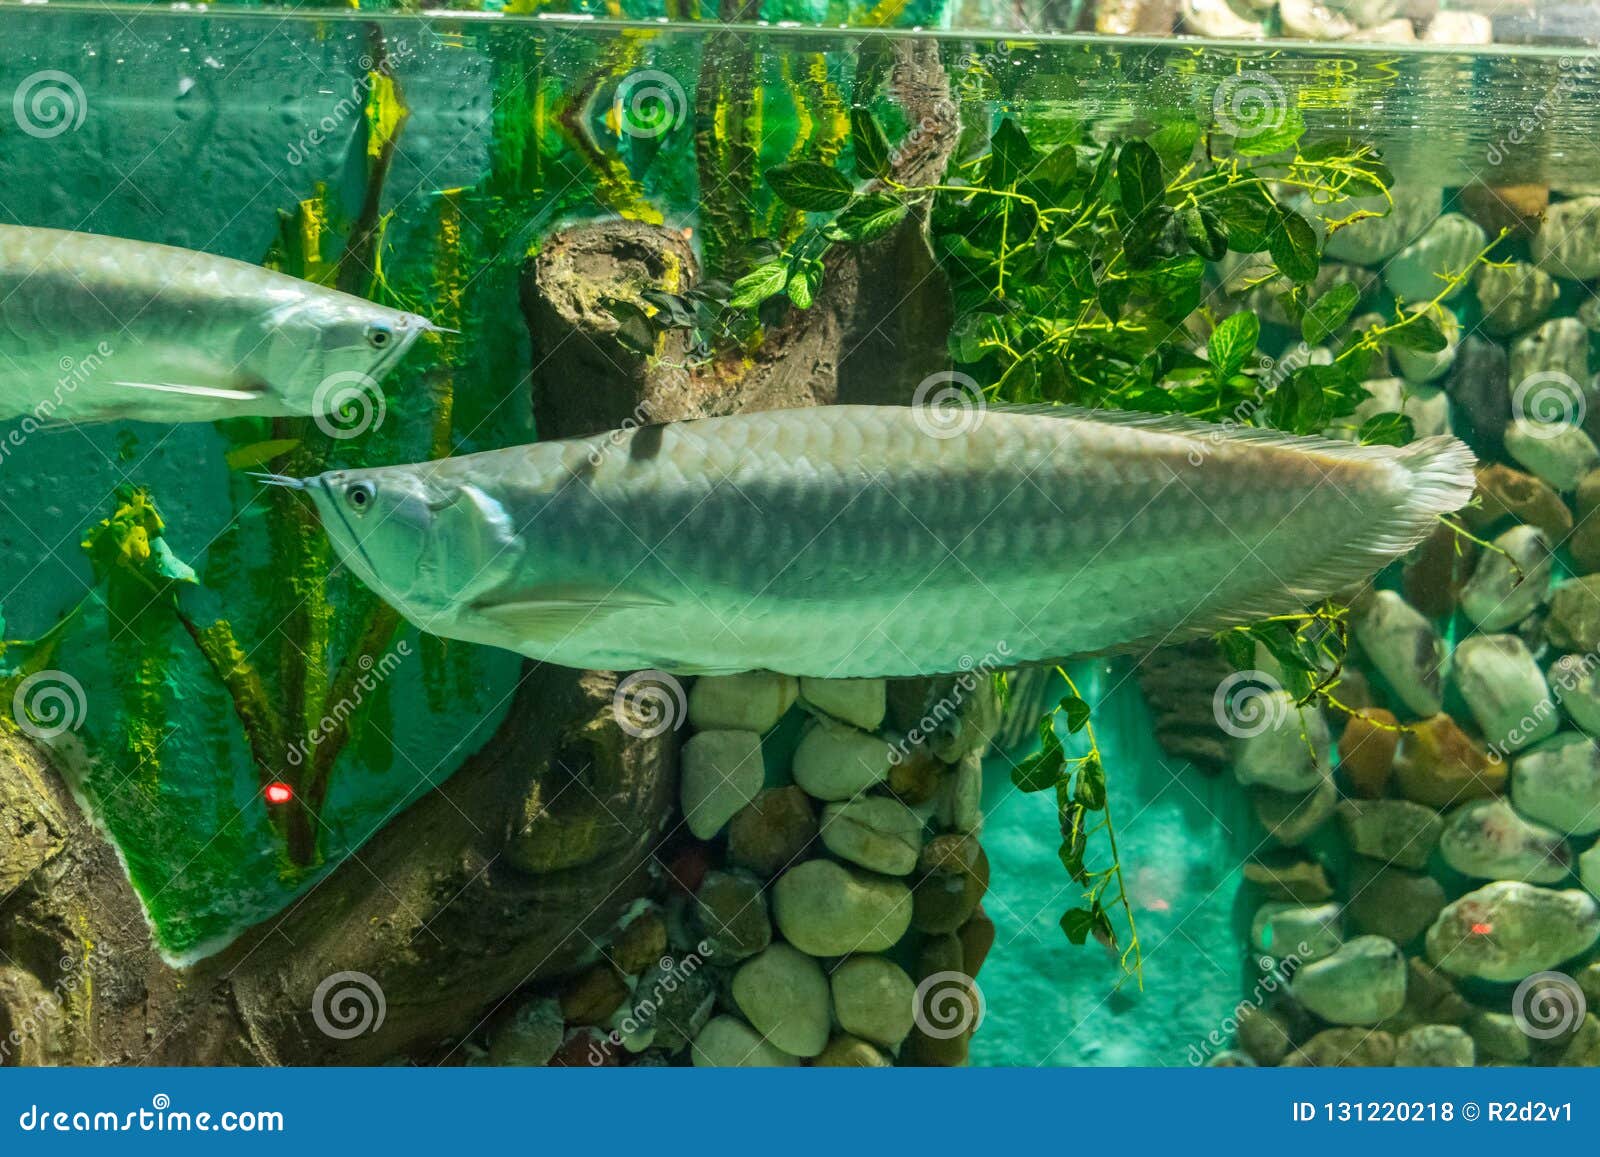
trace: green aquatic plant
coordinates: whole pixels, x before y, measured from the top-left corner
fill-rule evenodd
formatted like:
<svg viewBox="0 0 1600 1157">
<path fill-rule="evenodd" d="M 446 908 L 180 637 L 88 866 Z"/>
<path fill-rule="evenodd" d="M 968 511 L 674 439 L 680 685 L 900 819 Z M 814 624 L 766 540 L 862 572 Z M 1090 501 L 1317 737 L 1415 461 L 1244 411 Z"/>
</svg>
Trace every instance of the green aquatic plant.
<svg viewBox="0 0 1600 1157">
<path fill-rule="evenodd" d="M 747 325 L 781 307 L 811 308 L 839 247 L 865 244 L 920 219 L 952 287 L 957 311 L 949 352 L 983 402 L 1060 403 L 1187 415 L 1227 426 L 1268 427 L 1295 434 L 1334 432 L 1363 443 L 1404 444 L 1415 435 L 1410 417 L 1389 411 L 1355 419 L 1377 358 L 1393 347 L 1434 354 L 1447 348 L 1444 304 L 1505 236 L 1497 237 L 1461 269 L 1444 272 L 1435 297 L 1423 302 L 1394 301 L 1379 321 L 1353 324 L 1364 292 L 1327 266 L 1326 238 L 1392 208 L 1392 174 L 1372 145 L 1344 138 L 1310 141 L 1295 109 L 1247 136 L 1228 136 L 1214 126 L 1174 121 L 1145 134 L 1097 140 L 1087 124 L 1030 131 L 1012 117 L 967 126 L 950 171 L 938 183 L 908 186 L 893 180 L 895 144 L 872 108 L 852 108 L 848 157 L 812 155 L 769 168 L 764 177 L 777 197 L 805 216 L 805 228 L 755 247 L 759 258 L 732 283 L 648 298 L 654 312 L 630 318 L 642 349 L 668 328 L 692 329 L 705 345 L 749 335 Z M 1063 669 L 1070 692 L 1037 725 L 1039 750 L 1014 768 L 1020 791 L 1056 791 L 1063 865 L 1085 893 L 1061 924 L 1072 943 L 1094 937 L 1116 953 L 1126 976 L 1142 977 L 1142 951 L 1126 892 L 1091 710 Z M 1221 633 L 1217 644 L 1234 667 L 1255 669 L 1258 647 L 1273 658 L 1295 703 L 1334 703 L 1348 636 L 1348 607 L 1330 601 L 1301 615 L 1281 616 Z M 1269 333 L 1289 352 L 1273 359 L 1260 348 Z M 1086 745 L 1083 755 L 1068 755 L 1062 733 Z"/>
</svg>

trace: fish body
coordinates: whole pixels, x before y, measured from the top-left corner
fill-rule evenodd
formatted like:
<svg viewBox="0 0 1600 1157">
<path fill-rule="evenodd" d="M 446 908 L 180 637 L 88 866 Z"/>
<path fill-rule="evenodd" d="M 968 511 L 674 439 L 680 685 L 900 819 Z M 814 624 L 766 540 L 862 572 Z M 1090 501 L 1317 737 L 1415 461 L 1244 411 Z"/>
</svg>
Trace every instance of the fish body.
<svg viewBox="0 0 1600 1157">
<path fill-rule="evenodd" d="M 160 422 L 211 421 L 234 417 L 332 414 L 359 392 L 370 391 L 431 325 L 425 319 L 248 263 L 163 245 L 52 229 L 0 226 L 0 420 L 28 415 L 45 422 L 97 422 L 124 418 Z"/>
<path fill-rule="evenodd" d="M 1160 645 L 1298 608 L 1364 579 L 1417 543 L 1473 493 L 1472 454 L 1454 438 L 1431 438 L 1403 448 L 1375 447 L 1108 411 L 988 409 L 951 433 L 914 408 L 845 406 L 702 419 L 404 466 L 334 472 L 304 482 L 343 560 L 420 629 L 579 668 L 710 673 L 763 669 L 815 677 L 905 676 L 965 670 L 990 654 L 1018 663 Z"/>
</svg>

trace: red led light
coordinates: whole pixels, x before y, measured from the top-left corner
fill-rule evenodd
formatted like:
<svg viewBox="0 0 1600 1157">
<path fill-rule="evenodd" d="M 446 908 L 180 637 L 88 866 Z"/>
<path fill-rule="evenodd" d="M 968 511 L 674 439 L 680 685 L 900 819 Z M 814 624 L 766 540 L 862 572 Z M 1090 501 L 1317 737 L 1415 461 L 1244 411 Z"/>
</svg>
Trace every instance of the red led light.
<svg viewBox="0 0 1600 1157">
<path fill-rule="evenodd" d="M 1493 925 L 1488 923 L 1475 923 L 1470 927 L 1470 932 L 1474 935 L 1489 935 L 1493 930 Z"/>
<path fill-rule="evenodd" d="M 265 790 L 265 799 L 272 804 L 283 804 L 289 802 L 293 797 L 293 790 L 288 784 L 281 782 L 275 782 L 268 785 Z"/>
</svg>

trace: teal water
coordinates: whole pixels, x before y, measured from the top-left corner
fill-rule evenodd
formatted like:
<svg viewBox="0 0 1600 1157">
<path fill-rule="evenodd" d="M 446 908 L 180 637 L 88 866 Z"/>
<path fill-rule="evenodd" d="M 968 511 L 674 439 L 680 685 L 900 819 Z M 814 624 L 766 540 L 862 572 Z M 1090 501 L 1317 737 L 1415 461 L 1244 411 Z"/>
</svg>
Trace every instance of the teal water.
<svg viewBox="0 0 1600 1157">
<path fill-rule="evenodd" d="M 15 48 L 0 64 L 0 93 L 21 91 L 42 73 L 66 73 L 63 130 L 7 133 L 0 155 L 0 220 L 152 239 L 316 275 L 327 272 L 369 198 L 380 210 L 382 291 L 464 330 L 460 341 L 413 359 L 391 384 L 391 420 L 359 451 L 292 430 L 319 463 L 413 458 L 513 444 L 535 437 L 525 385 L 533 363 L 516 297 L 519 265 L 552 228 L 578 219 L 619 215 L 683 226 L 715 273 L 743 239 L 782 224 L 782 211 L 758 177 L 767 165 L 844 149 L 850 104 L 871 104 L 900 132 L 896 94 L 860 65 L 874 36 L 836 31 L 575 22 L 500 15 L 409 18 L 350 13 L 103 12 L 91 5 L 0 9 Z M 244 654 L 276 683 L 310 682 L 296 710 L 314 724 L 327 687 L 364 645 L 344 624 L 372 611 L 357 586 L 303 542 L 287 556 L 259 497 L 229 461 L 284 431 L 124 425 L 39 433 L 0 466 L 0 604 L 8 639 L 36 640 L 79 606 L 51 661 L 83 684 L 88 712 L 78 744 L 64 753 L 92 810 L 117 839 L 163 944 L 175 958 L 206 952 L 285 907 L 419 795 L 441 784 L 493 732 L 520 665 L 515 656 L 395 634 L 379 651 L 406 645 L 406 660 L 363 706 L 356 739 L 339 759 L 309 861 L 295 858 L 259 803 L 260 781 L 232 701 L 173 620 L 149 621 L 132 634 L 108 618 L 80 540 L 114 509 L 118 483 L 147 486 L 165 517 L 167 545 L 199 573 L 193 612 L 200 623 L 230 622 Z M 1595 56 L 1550 47 L 1467 53 L 1412 46 L 1221 45 L 1060 37 L 984 38 L 929 32 L 914 35 L 939 47 L 965 125 L 1009 114 L 1034 127 L 1089 121 L 1105 130 L 1211 115 L 1219 82 L 1250 76 L 1319 132 L 1376 140 L 1401 178 L 1439 185 L 1531 181 L 1582 191 L 1600 170 L 1600 98 Z M 1231 1007 L 1250 967 L 1238 933 L 1238 860 L 1254 844 L 1238 791 L 1161 756 L 1132 683 L 1115 667 L 1095 672 L 1108 760 L 1127 772 L 1119 796 L 1136 908 L 1147 946 L 1146 989 L 1109 993 L 1117 968 L 1099 949 L 1068 950 L 1056 925 L 1069 885 L 1056 863 L 1053 802 L 1011 793 L 997 764 L 986 797 L 998 946 L 983 977 L 990 1021 L 973 1046 L 979 1063 L 1180 1063 Z M 381 189 L 372 184 L 370 98 L 375 59 L 382 59 L 409 113 Z M 617 131 L 618 94 L 647 82 L 668 128 L 652 136 Z M 303 583 L 327 617 L 287 622 L 280 597 L 287 584 Z M 428 428 L 435 390 L 447 379 L 456 409 L 443 432 Z M 729 125 L 743 150 L 724 150 Z"/>
</svg>

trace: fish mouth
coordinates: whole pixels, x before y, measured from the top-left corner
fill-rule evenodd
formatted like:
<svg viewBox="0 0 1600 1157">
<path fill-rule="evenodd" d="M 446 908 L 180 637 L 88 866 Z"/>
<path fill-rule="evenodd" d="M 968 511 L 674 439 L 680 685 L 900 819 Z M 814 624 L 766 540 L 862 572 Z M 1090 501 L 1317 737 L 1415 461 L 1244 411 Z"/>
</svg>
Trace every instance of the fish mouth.
<svg viewBox="0 0 1600 1157">
<path fill-rule="evenodd" d="M 351 549 L 358 557 L 365 573 L 361 575 L 375 591 L 383 588 L 378 579 L 377 571 L 360 538 L 343 512 L 327 476 L 305 479 L 275 473 L 251 472 L 247 476 L 260 484 L 309 493 L 322 516 L 325 524 L 331 511 L 342 529 Z M 330 533 L 330 538 L 338 539 Z"/>
<path fill-rule="evenodd" d="M 438 326 L 420 315 L 406 315 L 403 322 L 395 326 L 397 338 L 379 357 L 373 366 L 372 377 L 381 382 L 410 351 L 424 333 L 454 333 L 459 332 Z"/>
</svg>

